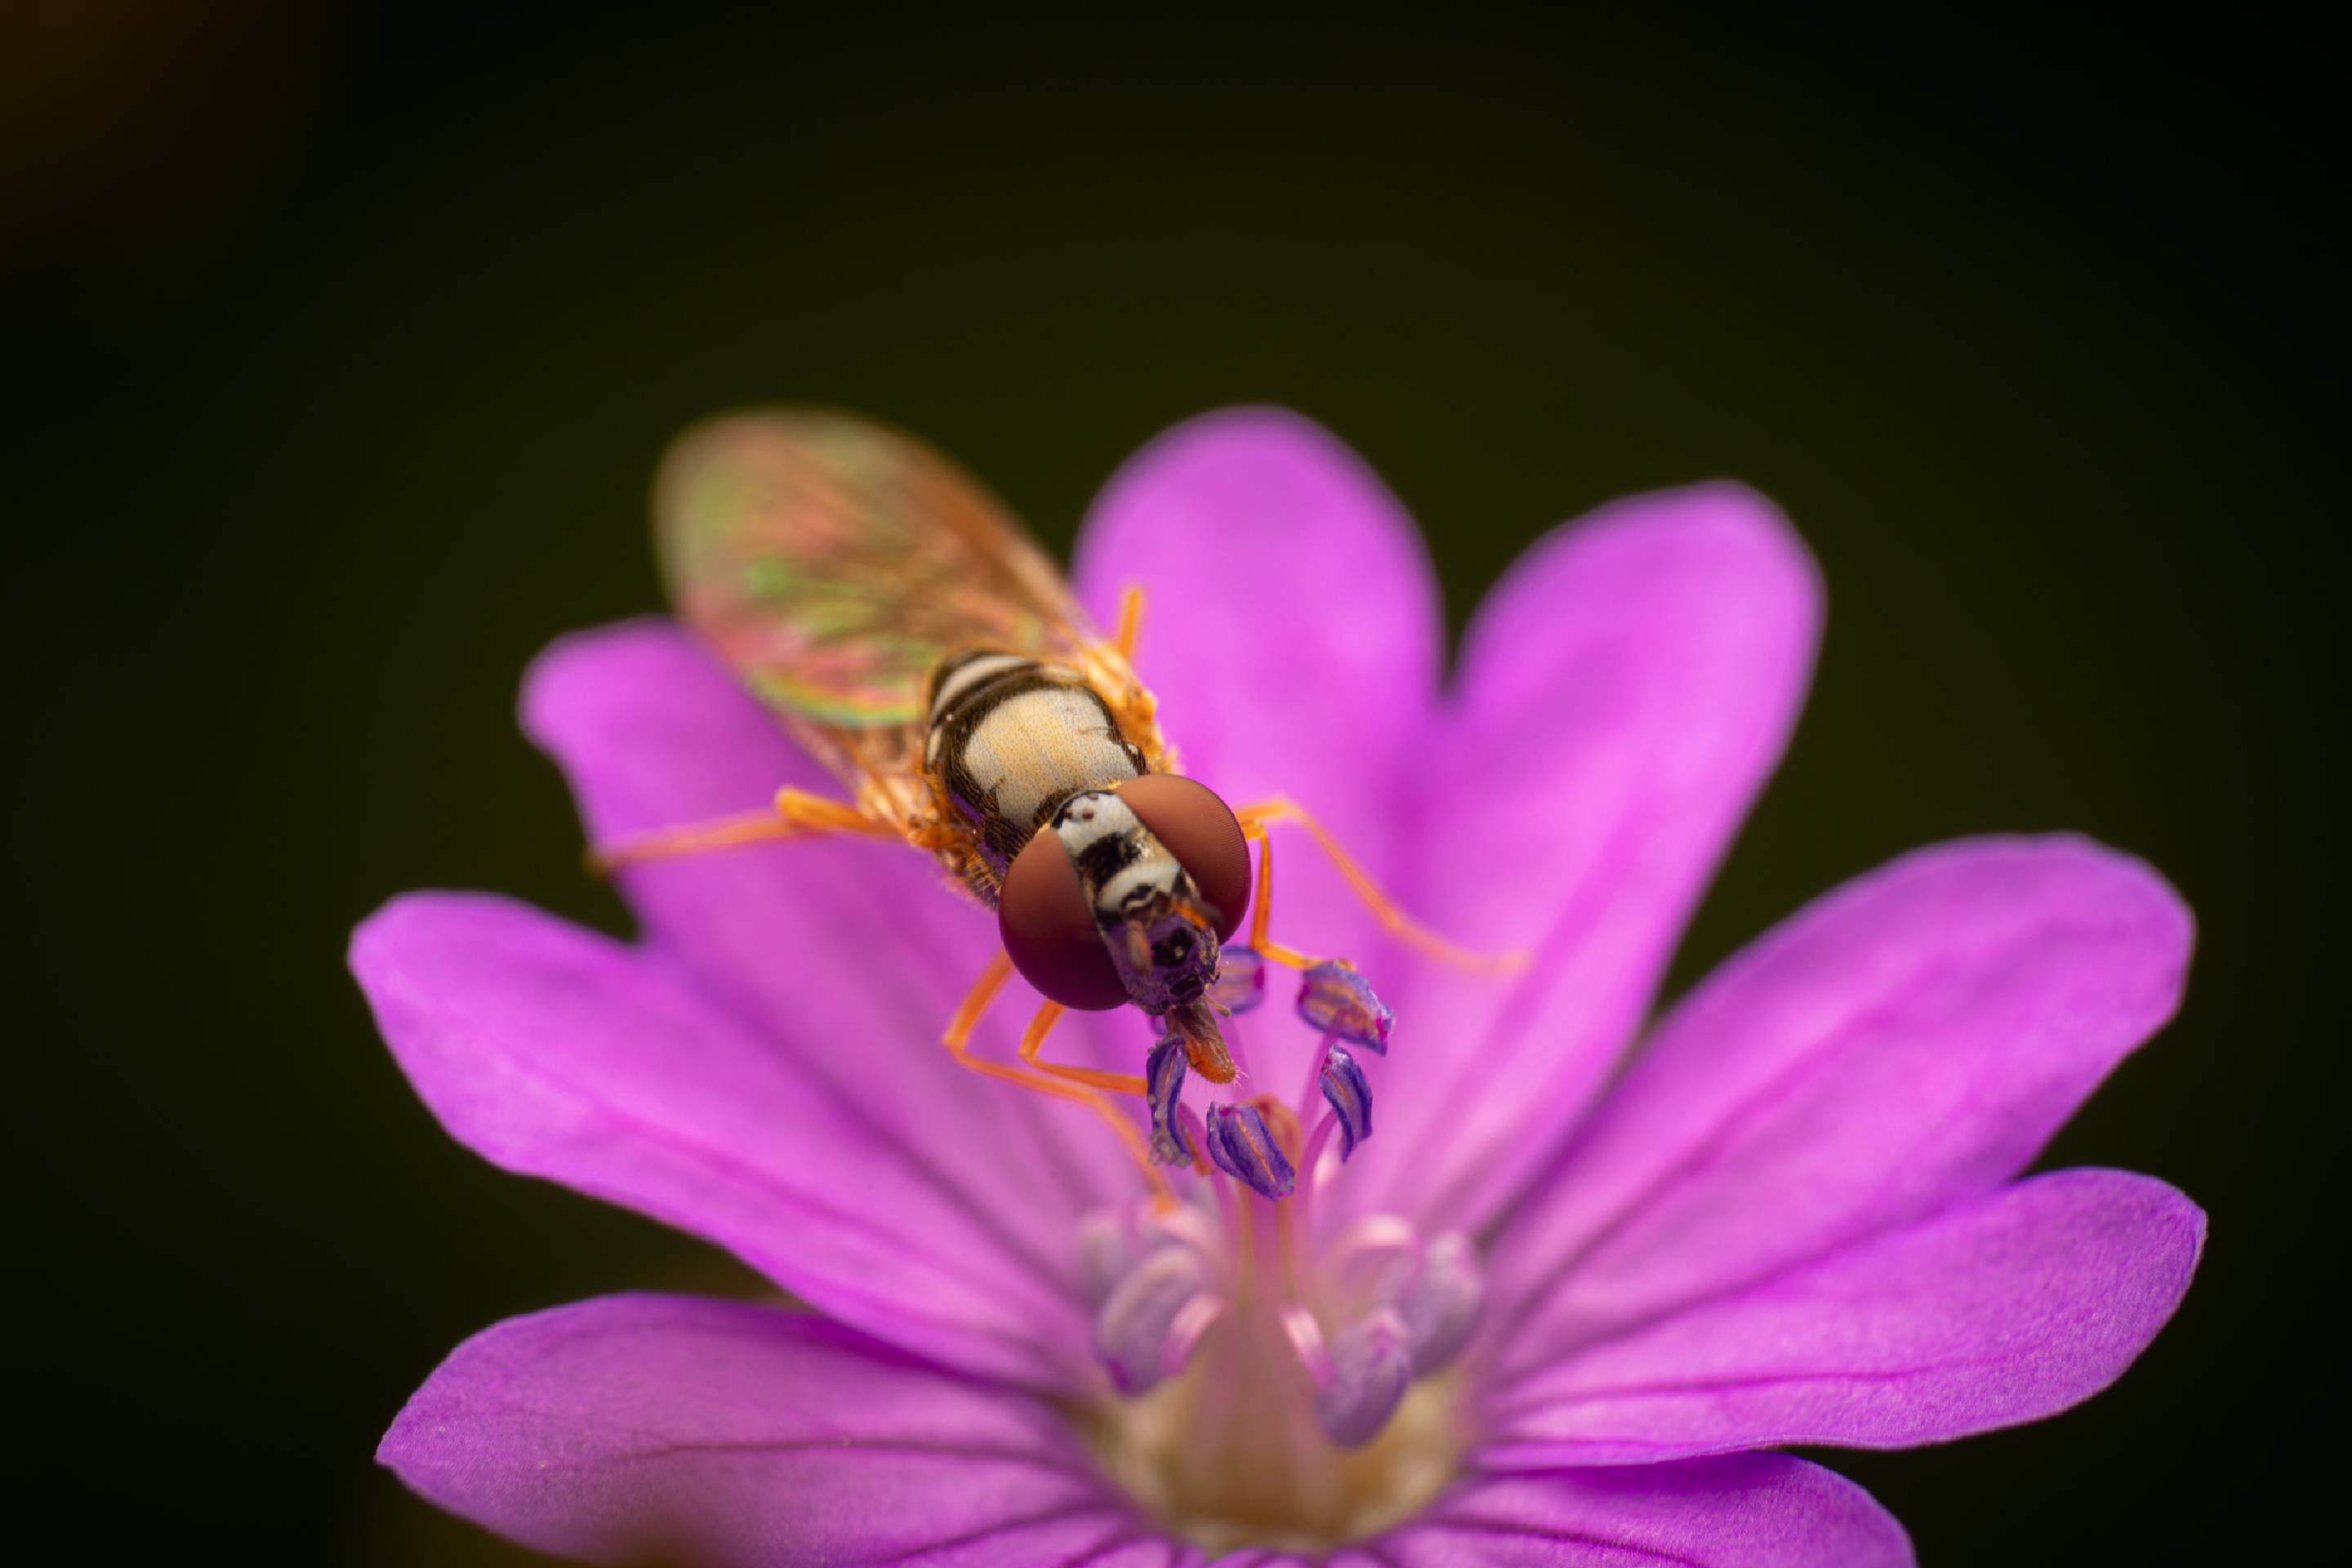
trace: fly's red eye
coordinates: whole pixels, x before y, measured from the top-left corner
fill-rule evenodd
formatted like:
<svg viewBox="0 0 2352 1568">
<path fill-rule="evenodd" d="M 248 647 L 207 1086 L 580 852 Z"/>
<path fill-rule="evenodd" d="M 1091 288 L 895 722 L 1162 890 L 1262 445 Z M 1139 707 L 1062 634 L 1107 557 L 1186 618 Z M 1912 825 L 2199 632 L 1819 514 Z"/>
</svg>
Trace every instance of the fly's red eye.
<svg viewBox="0 0 2352 1568">
<path fill-rule="evenodd" d="M 1118 795 L 1186 870 L 1201 898 L 1217 910 L 1216 930 L 1221 942 L 1230 940 L 1240 927 L 1250 900 L 1252 879 L 1248 847 L 1234 813 L 1214 792 L 1189 777 L 1156 773 L 1125 782 L 1118 787 Z"/>
<path fill-rule="evenodd" d="M 1104 943 L 1067 851 L 1055 832 L 1049 827 L 1036 832 L 1008 868 L 999 893 L 1000 934 L 1005 950 L 1023 977 L 1044 996 L 1073 1009 L 1097 1011 L 1118 1006 L 1129 998 Z"/>
</svg>

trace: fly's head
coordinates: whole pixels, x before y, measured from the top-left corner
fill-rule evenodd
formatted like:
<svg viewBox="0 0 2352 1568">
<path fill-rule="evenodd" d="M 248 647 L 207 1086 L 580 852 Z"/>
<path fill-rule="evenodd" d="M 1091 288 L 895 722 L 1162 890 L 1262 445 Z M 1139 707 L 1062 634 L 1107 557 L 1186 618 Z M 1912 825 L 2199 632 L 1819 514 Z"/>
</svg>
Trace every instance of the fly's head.
<svg viewBox="0 0 2352 1568">
<path fill-rule="evenodd" d="M 1084 791 L 1065 802 L 1008 868 L 999 900 L 1000 926 L 1007 951 L 1025 978 L 1047 997 L 1075 1008 L 1102 1009 L 1130 1002 L 1184 1039 L 1193 1068 L 1213 1082 L 1230 1081 L 1234 1072 L 1206 996 L 1218 977 L 1222 942 L 1234 932 L 1249 902 L 1250 879 L 1246 845 L 1229 808 L 1205 786 L 1176 775 L 1150 773 L 1110 790 Z"/>
</svg>

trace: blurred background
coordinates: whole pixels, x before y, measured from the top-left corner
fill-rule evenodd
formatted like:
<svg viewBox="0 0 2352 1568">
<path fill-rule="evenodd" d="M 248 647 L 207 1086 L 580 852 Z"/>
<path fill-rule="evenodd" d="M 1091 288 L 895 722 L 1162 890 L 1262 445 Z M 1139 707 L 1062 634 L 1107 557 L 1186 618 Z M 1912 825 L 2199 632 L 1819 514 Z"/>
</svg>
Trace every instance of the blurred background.
<svg viewBox="0 0 2352 1568">
<path fill-rule="evenodd" d="M 2185 1013 L 2067 1129 L 2049 1159 L 2160 1173 L 2210 1208 L 2211 1247 L 2180 1319 L 2114 1392 L 2061 1420 L 1935 1452 L 1828 1456 L 1905 1519 L 1927 1563 L 2318 1561 L 2342 1545 L 2318 1510 L 2341 1487 L 2344 819 L 2343 443 L 2340 84 L 2316 39 L 2260 18 L 1987 21 L 1926 6 L 1835 30 L 1774 16 L 1616 8 L 1601 20 L 1360 9 L 1311 23 L 1211 8 L 1021 27 L 883 6 L 503 20 L 401 5 L 56 3 L 10 5 L 0 22 L 0 224 L 7 399 L 0 475 L 12 562 L 9 864 L 16 900 L 12 1307 L 34 1394 L 16 1420 L 43 1463 L 10 1534 L 64 1524 L 99 1559 L 201 1542 L 255 1562 L 528 1562 L 407 1497 L 370 1456 L 401 1400 L 458 1340 L 501 1316 L 629 1286 L 745 1289 L 733 1265 L 650 1224 L 491 1170 L 443 1137 L 393 1069 L 341 966 L 351 924 L 404 887 L 494 887 L 615 930 L 619 906 L 581 873 L 566 795 L 511 721 L 518 673 L 558 633 L 656 606 L 643 495 L 666 437 L 698 415 L 754 398 L 824 399 L 921 431 L 988 478 L 1058 551 L 1112 468 L 1165 424 L 1235 399 L 1294 405 L 1352 442 L 1423 522 L 1454 622 L 1539 531 L 1623 491 L 1732 474 L 1777 498 L 1822 558 L 1832 609 L 1816 693 L 1791 751 L 1686 943 L 1675 989 L 1806 899 L 1917 842 L 1985 830 L 2076 827 L 2148 857 L 2186 891 L 2204 932 Z"/>
</svg>

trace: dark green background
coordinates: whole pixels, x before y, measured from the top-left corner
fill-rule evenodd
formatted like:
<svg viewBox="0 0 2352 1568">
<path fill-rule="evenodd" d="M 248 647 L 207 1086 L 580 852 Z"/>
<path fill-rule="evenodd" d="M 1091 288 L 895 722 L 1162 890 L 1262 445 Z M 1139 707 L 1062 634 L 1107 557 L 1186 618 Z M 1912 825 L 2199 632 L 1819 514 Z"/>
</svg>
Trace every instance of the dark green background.
<svg viewBox="0 0 2352 1568">
<path fill-rule="evenodd" d="M 858 8 L 861 18 L 498 21 L 223 5 L 72 130 L 85 88 L 51 71 L 9 199 L 5 514 L 11 530 L 12 873 L 24 934 L 12 1016 L 16 1359 L 34 1374 L 10 1425 L 49 1461 L 13 1506 L 12 1534 L 63 1523 L 101 1552 L 225 1547 L 262 1562 L 509 1560 L 405 1496 L 368 1458 L 402 1397 L 459 1338 L 503 1315 L 634 1284 L 737 1289 L 732 1268 L 655 1226 L 488 1169 L 442 1136 L 392 1068 L 341 965 L 351 923 L 403 887 L 496 887 L 608 924 L 618 906 L 579 875 L 568 802 L 510 718 L 520 667 L 558 632 L 655 606 L 641 498 L 665 437 L 695 416 L 751 398 L 822 398 L 922 431 L 992 479 L 1056 548 L 1121 457 L 1173 419 L 1234 399 L 1292 404 L 1353 442 L 1423 521 L 1455 620 L 1540 530 L 1623 491 L 1728 473 L 1778 498 L 1822 560 L 1832 612 L 1812 706 L 1675 969 L 1675 987 L 1805 899 L 1916 842 L 1990 829 L 2075 826 L 2147 856 L 2184 889 L 2204 930 L 2185 1014 L 2064 1132 L 2051 1158 L 2159 1173 L 2211 1209 L 2211 1247 L 2182 1315 L 2117 1389 L 2063 1420 L 1940 1451 L 1834 1457 L 1907 1521 L 1929 1563 L 2317 1560 L 2300 1534 L 2342 1482 L 2341 1113 L 2346 721 L 2340 581 L 2345 268 L 2320 220 L 2341 184 L 2333 81 L 2315 41 L 2258 22 L 2007 24 L 1929 12 L 1859 29 L 1695 13 L 1539 23 L 1466 10 L 1294 22 L 1192 9 L 1031 29 Z M 111 37 L 55 55 L 106 89 Z"/>
</svg>

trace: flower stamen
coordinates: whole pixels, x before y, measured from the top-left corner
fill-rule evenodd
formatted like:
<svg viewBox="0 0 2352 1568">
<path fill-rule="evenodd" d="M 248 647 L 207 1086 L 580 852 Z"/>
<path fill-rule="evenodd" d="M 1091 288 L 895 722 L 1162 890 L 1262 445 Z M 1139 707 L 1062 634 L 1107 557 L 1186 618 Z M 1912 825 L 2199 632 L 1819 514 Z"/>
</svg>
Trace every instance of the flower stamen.
<svg viewBox="0 0 2352 1568">
<path fill-rule="evenodd" d="M 1277 1104 L 1268 1102 L 1262 1110 L 1259 1101 L 1212 1105 L 1206 1116 L 1206 1142 L 1210 1157 L 1220 1171 L 1244 1184 L 1263 1198 L 1276 1199 L 1288 1195 L 1295 1184 L 1297 1171 L 1267 1125 L 1266 1110 L 1280 1111 L 1295 1129 L 1297 1120 Z"/>
</svg>

